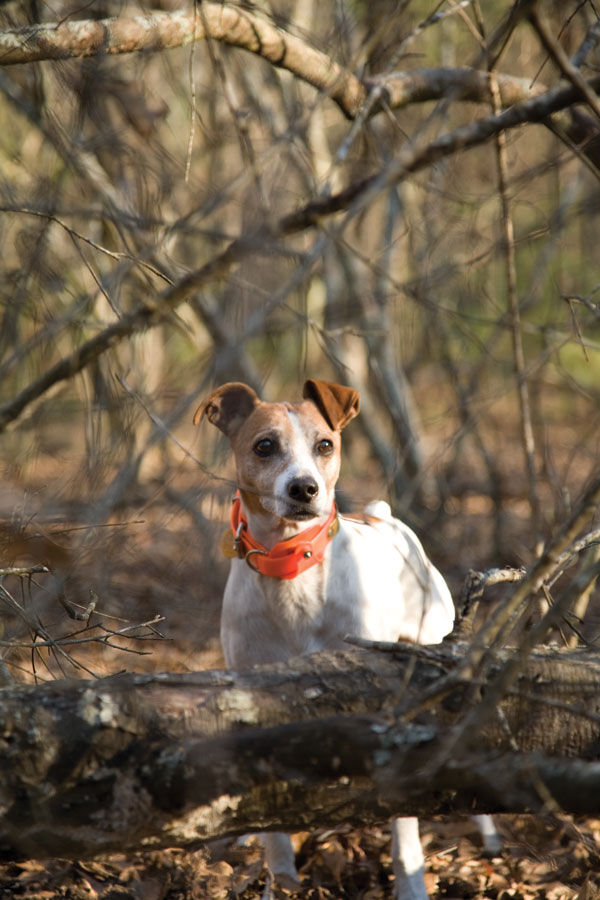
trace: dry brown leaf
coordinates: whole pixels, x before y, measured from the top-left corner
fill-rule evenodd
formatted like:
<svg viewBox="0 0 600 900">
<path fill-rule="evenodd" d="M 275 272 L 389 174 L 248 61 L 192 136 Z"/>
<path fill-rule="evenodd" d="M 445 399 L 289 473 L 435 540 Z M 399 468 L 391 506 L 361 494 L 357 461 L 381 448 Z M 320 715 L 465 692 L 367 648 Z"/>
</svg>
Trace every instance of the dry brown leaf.
<svg viewBox="0 0 600 900">
<path fill-rule="evenodd" d="M 439 880 L 438 875 L 431 871 L 426 871 L 424 876 L 425 884 L 427 892 L 430 896 L 434 894 L 438 887 Z"/>
<path fill-rule="evenodd" d="M 99 862 L 91 860 L 93 861 L 79 861 L 77 864 L 77 868 L 86 873 L 101 881 L 108 879 L 115 876 L 115 870 L 111 870 L 105 865 Z"/>
<path fill-rule="evenodd" d="M 206 866 L 206 873 L 195 879 L 193 887 L 193 896 L 199 900 L 206 900 L 207 896 L 214 900 L 225 900 L 229 895 L 234 870 L 232 866 L 224 860 L 221 860 Z"/>
<path fill-rule="evenodd" d="M 381 886 L 375 886 L 370 888 L 362 894 L 361 900 L 384 900 L 388 895 Z"/>
<path fill-rule="evenodd" d="M 339 883 L 343 871 L 348 863 L 348 856 L 342 847 L 339 842 L 333 840 L 321 845 L 318 849 L 318 855 L 324 865 L 332 875 L 335 881 Z"/>
<path fill-rule="evenodd" d="M 56 892 L 49 890 L 38 890 L 40 891 L 28 892 L 22 895 L 23 900 L 56 900 Z"/>
<path fill-rule="evenodd" d="M 232 878 L 234 895 L 238 896 L 261 877 L 264 867 L 262 859 L 256 860 L 252 863 L 244 866 L 239 866 L 234 869 Z"/>
<path fill-rule="evenodd" d="M 575 893 L 573 889 L 561 882 L 557 882 L 545 888 L 545 894 L 546 900 L 572 900 Z"/>
<path fill-rule="evenodd" d="M 97 900 L 99 895 L 98 892 L 89 879 L 84 876 L 79 875 L 77 887 L 83 893 L 87 896 L 88 900 Z M 154 898 L 148 898 L 148 900 L 154 900 Z"/>
</svg>

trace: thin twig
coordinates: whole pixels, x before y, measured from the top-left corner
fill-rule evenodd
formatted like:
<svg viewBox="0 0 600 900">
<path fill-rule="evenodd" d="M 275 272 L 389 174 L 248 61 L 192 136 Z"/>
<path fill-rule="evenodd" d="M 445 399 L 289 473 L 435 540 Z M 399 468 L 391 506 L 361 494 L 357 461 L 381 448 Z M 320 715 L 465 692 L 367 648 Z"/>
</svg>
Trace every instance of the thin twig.
<svg viewBox="0 0 600 900">
<path fill-rule="evenodd" d="M 600 476 L 596 476 L 584 494 L 580 502 L 570 517 L 529 570 L 527 576 L 513 594 L 488 621 L 477 634 L 470 648 L 466 665 L 469 672 L 474 675 L 488 649 L 493 643 L 497 635 L 511 618 L 523 605 L 528 598 L 539 590 L 544 581 L 552 575 L 556 569 L 557 562 L 574 542 L 578 533 L 589 518 L 595 514 L 600 500 Z"/>
<path fill-rule="evenodd" d="M 165 640 L 164 636 L 157 632 L 152 636 L 136 635 L 131 633 L 138 629 L 145 628 L 151 628 L 161 622 L 165 621 L 165 617 L 157 613 L 152 619 L 113 630 L 103 629 L 106 633 L 99 635 L 90 635 L 82 637 L 67 637 L 55 638 L 47 637 L 41 640 L 27 641 L 20 641 L 16 639 L 6 640 L 0 640 L 0 646 L 15 648 L 37 649 L 45 647 L 58 648 L 65 646 L 79 645 L 91 643 L 108 643 L 111 637 L 127 636 L 130 640 Z M 72 664 L 73 658 L 67 657 Z M 120 647 L 116 649 L 125 649 Z"/>
<path fill-rule="evenodd" d="M 447 656 L 443 651 L 436 649 L 436 645 L 423 645 L 404 640 L 390 641 L 373 640 L 350 634 L 346 634 L 343 639 L 346 643 L 363 649 L 379 651 L 386 653 L 397 653 L 402 654 L 413 653 L 418 657 L 433 661 L 447 661 Z"/>
<path fill-rule="evenodd" d="M 137 402 L 160 432 L 172 442 L 187 458 L 193 462 L 207 475 L 214 481 L 222 483 L 235 490 L 237 482 L 231 479 L 217 474 L 207 466 L 179 441 L 167 424 L 153 411 L 138 393 L 130 387 L 124 377 L 118 375 L 117 379 L 125 391 Z"/>
<path fill-rule="evenodd" d="M 504 132 L 499 132 L 495 137 L 498 187 L 501 209 L 501 216 L 507 297 L 510 320 L 514 367 L 519 404 L 521 438 L 528 479 L 530 509 L 535 548 L 538 555 L 542 547 L 541 524 L 541 513 L 536 466 L 536 454 L 529 393 L 526 375 L 526 368 L 521 327 L 518 293 L 514 229 L 507 187 L 507 167 L 506 136 Z M 494 74 L 490 72 L 490 83 L 494 113 L 498 114 L 501 104 L 498 87 Z"/>
<path fill-rule="evenodd" d="M 576 541 L 566 550 L 560 555 L 556 561 L 556 574 L 551 578 L 546 579 L 547 586 L 552 587 L 557 578 L 561 576 L 566 568 L 583 552 L 591 547 L 600 543 L 600 529 L 595 529 Z"/>
<path fill-rule="evenodd" d="M 188 142 L 186 157 L 184 181 L 188 184 L 190 174 L 195 131 L 196 105 L 196 91 L 193 67 L 196 43 L 196 33 L 198 14 L 198 0 L 194 0 L 193 9 L 194 13 L 193 28 L 193 34 L 188 63 L 188 79 L 190 91 L 190 122 Z"/>
<path fill-rule="evenodd" d="M 57 215 L 43 210 L 25 207 L 4 207 L 2 211 L 32 216 L 44 219 L 58 225 L 73 238 L 83 242 L 104 255 L 118 261 L 127 261 L 157 277 L 168 284 L 172 283 L 171 279 L 162 271 L 139 257 L 122 251 L 112 251 L 70 226 Z"/>
<path fill-rule="evenodd" d="M 564 556 L 563 552 L 567 546 L 577 544 L 573 539 L 585 520 L 595 511 L 600 499 L 600 476 L 592 483 L 572 516 L 541 557 L 536 562 L 513 595 L 507 599 L 476 634 L 456 669 L 420 694 L 418 700 L 398 710 L 399 715 L 412 716 L 425 705 L 430 707 L 449 693 L 459 682 L 473 685 L 473 696 L 479 697 L 479 689 L 484 682 L 483 661 L 489 660 L 498 635 L 504 632 L 529 595 L 538 591 L 546 578 L 551 577 L 555 570 L 557 560 Z M 522 665 L 534 646 L 567 611 L 574 598 L 567 595 L 567 599 L 552 607 L 534 629 L 527 636 L 527 647 L 524 642 L 510 660 L 516 665 L 503 675 L 501 686 L 505 693 L 509 691 L 518 673 L 518 665 Z M 518 580 L 519 570 L 490 570 L 492 581 Z M 460 721 L 456 727 L 455 735 L 459 741 L 463 725 Z M 500 702 L 501 692 L 497 684 L 495 704 Z M 452 647 L 452 642 L 461 633 L 450 635 L 448 647 Z M 486 703 L 490 695 L 486 686 Z"/>
<path fill-rule="evenodd" d="M 66 597 L 63 592 L 59 592 L 58 599 L 59 601 L 71 619 L 78 621 L 84 621 L 87 625 L 92 614 L 95 611 L 98 599 L 97 593 L 90 589 L 90 601 L 85 609 L 81 610 L 76 608 Z"/>
<path fill-rule="evenodd" d="M 501 583 L 523 581 L 527 571 L 523 568 L 504 567 L 506 568 L 493 568 L 484 572 L 472 570 L 469 571 L 465 579 L 458 605 L 458 616 L 453 636 L 471 633 L 473 623 L 480 599 L 483 595 L 485 588 Z"/>
<path fill-rule="evenodd" d="M 584 64 L 587 57 L 592 50 L 597 46 L 600 41 L 600 18 L 590 28 L 577 51 L 572 58 L 571 63 L 576 69 L 580 69 Z"/>
<path fill-rule="evenodd" d="M 538 591 L 544 582 L 555 570 L 557 561 L 573 542 L 584 521 L 595 513 L 600 499 L 600 476 L 593 481 L 570 519 L 538 560 L 515 593 L 477 634 L 469 649 L 464 663 L 452 677 L 473 680 L 472 705 L 464 717 L 452 728 L 445 741 L 444 758 L 452 755 L 453 749 L 463 741 L 466 734 L 470 734 L 484 726 L 513 685 L 534 647 L 545 639 L 548 633 L 568 610 L 574 599 L 567 593 L 546 611 L 538 623 L 522 636 L 519 646 L 487 686 L 483 699 L 475 683 L 483 678 L 485 660 L 498 632 L 503 629 L 514 613 L 521 608 L 527 597 Z M 430 762 L 433 767 L 440 764 L 441 760 L 440 756 Z M 445 690 L 442 683 L 439 690 Z"/>
<path fill-rule="evenodd" d="M 540 14 L 537 3 L 534 3 L 528 17 L 543 46 L 563 74 L 581 94 L 590 108 L 600 120 L 600 99 L 583 77 L 578 67 L 571 62 L 552 33 L 544 16 Z M 595 33 L 590 33 L 590 37 L 595 38 Z"/>
<path fill-rule="evenodd" d="M 47 566 L 39 564 L 41 565 L 35 565 L 28 567 L 14 567 L 0 568 L 0 578 L 10 575 L 27 577 L 36 574 L 50 573 L 50 570 Z"/>
</svg>

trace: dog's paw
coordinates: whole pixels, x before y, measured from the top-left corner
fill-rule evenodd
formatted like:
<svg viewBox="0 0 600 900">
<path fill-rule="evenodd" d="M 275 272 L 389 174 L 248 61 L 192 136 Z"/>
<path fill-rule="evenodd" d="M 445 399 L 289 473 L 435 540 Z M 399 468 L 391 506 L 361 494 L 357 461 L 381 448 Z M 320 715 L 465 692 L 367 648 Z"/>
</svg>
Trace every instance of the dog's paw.
<svg viewBox="0 0 600 900">
<path fill-rule="evenodd" d="M 491 857 L 499 856 L 502 852 L 503 846 L 502 840 L 495 826 L 494 820 L 491 815 L 484 814 L 482 815 L 473 815 L 473 821 L 477 824 L 483 843 L 485 855 Z"/>
<path fill-rule="evenodd" d="M 274 877 L 275 883 L 284 890 L 290 892 L 297 892 L 300 888 L 301 884 L 299 879 L 297 876 L 293 876 L 288 873 L 276 873 Z"/>
<path fill-rule="evenodd" d="M 277 887 L 290 894 L 294 894 L 300 889 L 301 885 L 297 876 L 293 876 L 288 873 L 279 873 L 271 874 L 267 869 L 267 875 L 264 889 L 261 896 L 261 900 L 276 900 L 277 896 L 281 896 L 281 891 L 277 892 Z"/>
<path fill-rule="evenodd" d="M 393 900 L 430 900 L 424 882 L 423 875 L 421 873 L 414 875 L 397 877 L 394 884 L 393 895 Z"/>
</svg>

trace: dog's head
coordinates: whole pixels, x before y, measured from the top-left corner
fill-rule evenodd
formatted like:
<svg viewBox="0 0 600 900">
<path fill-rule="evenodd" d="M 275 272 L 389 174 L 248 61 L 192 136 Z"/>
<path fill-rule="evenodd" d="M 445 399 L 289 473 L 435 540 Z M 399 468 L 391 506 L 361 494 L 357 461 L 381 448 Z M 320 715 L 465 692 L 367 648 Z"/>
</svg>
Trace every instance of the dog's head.
<svg viewBox="0 0 600 900">
<path fill-rule="evenodd" d="M 298 522 L 329 514 L 333 500 L 335 484 L 339 475 L 341 431 L 359 411 L 359 393 L 346 386 L 308 379 L 304 384 L 302 401 L 273 403 L 261 401 L 253 389 L 243 383 L 228 383 L 215 390 L 195 412 L 194 424 L 199 424 L 204 416 L 227 436 L 234 452 L 238 481 L 245 507 L 249 511 L 273 514 L 279 518 Z"/>
</svg>

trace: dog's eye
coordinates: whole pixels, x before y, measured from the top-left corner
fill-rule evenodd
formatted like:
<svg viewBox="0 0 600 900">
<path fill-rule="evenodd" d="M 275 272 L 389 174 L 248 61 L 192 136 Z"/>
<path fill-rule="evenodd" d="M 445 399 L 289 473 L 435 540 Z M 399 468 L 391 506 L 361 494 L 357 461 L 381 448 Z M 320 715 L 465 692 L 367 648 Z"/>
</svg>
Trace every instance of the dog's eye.
<svg viewBox="0 0 600 900">
<path fill-rule="evenodd" d="M 320 455 L 330 455 L 333 451 L 333 442 L 328 439 L 321 439 L 316 445 L 316 452 Z"/>
<path fill-rule="evenodd" d="M 277 449 L 277 442 L 270 438 L 263 438 L 254 445 L 254 452 L 259 456 L 265 458 L 274 454 Z"/>
</svg>

